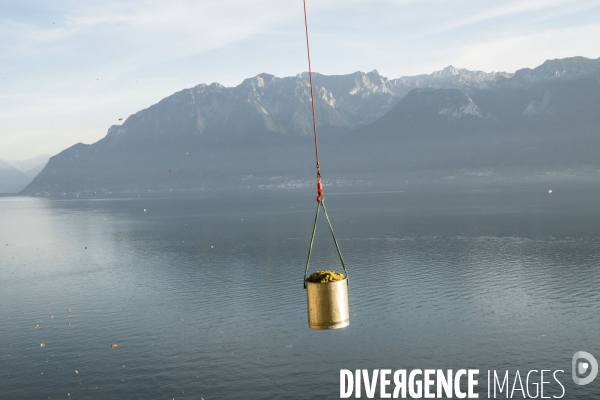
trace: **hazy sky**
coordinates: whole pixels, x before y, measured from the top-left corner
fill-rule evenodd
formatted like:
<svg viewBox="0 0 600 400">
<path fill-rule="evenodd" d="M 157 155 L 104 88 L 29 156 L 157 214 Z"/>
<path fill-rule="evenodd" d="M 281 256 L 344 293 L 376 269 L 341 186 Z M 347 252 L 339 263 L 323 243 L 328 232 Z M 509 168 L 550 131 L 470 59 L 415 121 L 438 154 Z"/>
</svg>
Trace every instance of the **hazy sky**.
<svg viewBox="0 0 600 400">
<path fill-rule="evenodd" d="M 302 7 L 302 0 L 156 0 L 18 1 L 0 0 L 0 159 L 24 159 L 45 153 L 53 155 L 78 142 L 92 143 L 103 137 L 111 125 L 177 91 L 203 83 L 218 82 L 227 86 L 236 86 L 245 78 L 264 72 L 280 76 L 288 76 L 307 70 Z M 549 59 L 573 56 L 600 57 L 600 0 L 308 0 L 313 70 L 327 74 L 342 74 L 376 69 L 389 78 L 433 72 L 449 65 L 471 69 L 512 72 L 522 67 L 534 67 Z"/>
</svg>

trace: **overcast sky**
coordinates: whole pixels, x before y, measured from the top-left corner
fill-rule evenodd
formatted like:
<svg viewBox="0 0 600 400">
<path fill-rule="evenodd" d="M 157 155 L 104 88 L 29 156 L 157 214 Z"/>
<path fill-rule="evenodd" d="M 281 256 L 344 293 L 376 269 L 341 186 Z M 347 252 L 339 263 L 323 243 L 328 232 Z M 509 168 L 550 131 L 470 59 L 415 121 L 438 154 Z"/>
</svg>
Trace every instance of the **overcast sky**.
<svg viewBox="0 0 600 400">
<path fill-rule="evenodd" d="M 302 0 L 156 0 L 18 1 L 0 0 L 0 159 L 28 159 L 44 153 L 53 155 L 78 142 L 92 143 L 102 138 L 111 125 L 177 91 L 203 83 L 218 82 L 227 86 L 236 86 L 245 78 L 264 72 L 280 76 L 294 75 L 307 69 L 302 8 Z M 474 70 L 513 72 L 520 68 L 537 66 L 547 59 L 575 56 L 600 58 L 600 0 L 307 0 L 313 69 L 324 74 L 343 74 L 376 69 L 389 78 L 433 72 L 449 65 Z"/>
</svg>

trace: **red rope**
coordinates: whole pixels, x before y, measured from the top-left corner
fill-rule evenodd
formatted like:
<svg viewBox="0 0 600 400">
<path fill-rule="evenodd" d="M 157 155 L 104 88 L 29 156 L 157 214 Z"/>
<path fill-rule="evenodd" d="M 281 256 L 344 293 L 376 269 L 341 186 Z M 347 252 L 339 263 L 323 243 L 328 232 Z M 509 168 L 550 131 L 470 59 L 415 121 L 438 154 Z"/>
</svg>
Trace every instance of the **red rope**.
<svg viewBox="0 0 600 400">
<path fill-rule="evenodd" d="M 305 25 L 307 50 L 309 71 L 309 81 L 311 97 L 312 115 L 313 122 L 313 126 L 315 149 L 316 160 L 317 178 L 317 188 L 318 192 L 317 201 L 319 202 L 324 200 L 323 190 L 321 180 L 319 157 L 318 148 L 317 129 L 316 122 L 315 105 L 313 88 L 312 75 L 311 63 L 310 58 L 310 52 L 308 30 L 307 16 L 306 7 L 306 0 L 303 0 Z"/>
</svg>

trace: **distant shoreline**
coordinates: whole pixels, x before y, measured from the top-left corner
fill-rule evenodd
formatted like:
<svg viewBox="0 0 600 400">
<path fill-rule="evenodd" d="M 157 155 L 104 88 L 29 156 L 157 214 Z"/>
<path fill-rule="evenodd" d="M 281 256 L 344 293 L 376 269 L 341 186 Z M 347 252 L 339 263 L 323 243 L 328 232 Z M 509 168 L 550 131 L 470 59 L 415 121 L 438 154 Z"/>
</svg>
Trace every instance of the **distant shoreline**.
<svg viewBox="0 0 600 400">
<path fill-rule="evenodd" d="M 368 181 L 324 181 L 325 195 L 330 196 L 392 192 L 435 191 L 443 191 L 483 189 L 487 190 L 494 187 L 521 186 L 536 191 L 543 189 L 552 189 L 565 185 L 600 186 L 600 176 L 595 175 L 577 177 L 555 176 L 542 177 L 536 176 L 507 177 L 471 176 L 469 180 L 451 177 L 439 178 L 428 176 L 404 176 L 394 180 Z M 302 184 L 280 184 L 253 186 L 206 187 L 191 190 L 189 189 L 157 190 L 152 189 L 140 190 L 112 191 L 97 190 L 95 195 L 91 191 L 66 193 L 40 193 L 33 195 L 5 193 L 0 193 L 0 198 L 20 197 L 25 198 L 40 198 L 58 200 L 128 200 L 184 198 L 239 197 L 258 195 L 273 196 L 294 191 L 303 196 L 313 196 L 316 192 L 314 183 L 308 180 Z"/>
</svg>

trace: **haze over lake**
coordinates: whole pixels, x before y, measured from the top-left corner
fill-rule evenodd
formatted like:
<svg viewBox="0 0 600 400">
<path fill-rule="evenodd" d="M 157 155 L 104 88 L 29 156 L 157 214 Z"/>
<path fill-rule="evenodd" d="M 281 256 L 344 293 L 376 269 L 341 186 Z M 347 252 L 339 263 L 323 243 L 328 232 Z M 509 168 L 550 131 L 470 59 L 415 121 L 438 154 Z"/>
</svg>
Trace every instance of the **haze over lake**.
<svg viewBox="0 0 600 400">
<path fill-rule="evenodd" d="M 392 187 L 326 187 L 326 204 L 348 266 L 351 321 L 348 328 L 331 331 L 313 331 L 308 328 L 302 276 L 316 204 L 312 189 L 223 191 L 192 198 L 69 199 L 0 198 L 0 395 L 1 399 L 76 398 L 276 399 L 339 398 L 339 369 L 479 368 L 481 394 L 485 393 L 486 370 L 565 370 L 559 377 L 569 399 L 588 399 L 600 397 L 600 383 L 576 387 L 571 380 L 571 356 L 580 349 L 600 356 L 600 317 L 598 307 L 600 280 L 600 187 L 595 183 L 494 183 L 471 185 L 409 183 Z M 341 269 L 325 225 L 320 224 L 311 269 Z M 560 387 L 554 383 L 544 395 L 560 395 Z"/>
</svg>

